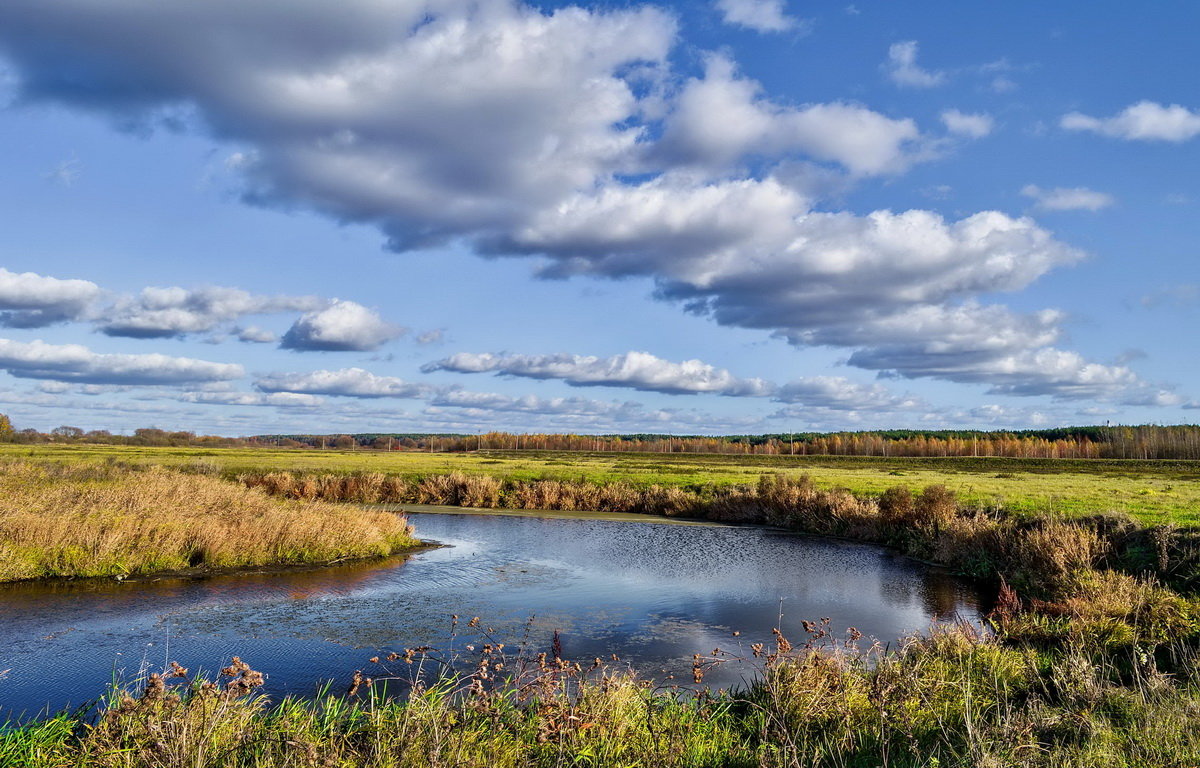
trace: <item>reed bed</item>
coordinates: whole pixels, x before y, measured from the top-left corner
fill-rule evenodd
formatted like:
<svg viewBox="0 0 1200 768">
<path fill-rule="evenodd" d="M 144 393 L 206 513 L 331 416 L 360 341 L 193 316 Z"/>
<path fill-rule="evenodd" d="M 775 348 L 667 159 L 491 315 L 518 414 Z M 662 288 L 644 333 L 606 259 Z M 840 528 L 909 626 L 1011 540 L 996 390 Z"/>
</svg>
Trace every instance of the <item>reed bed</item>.
<svg viewBox="0 0 1200 768">
<path fill-rule="evenodd" d="M 126 576 L 190 569 L 217 569 L 318 563 L 391 554 L 417 544 L 404 517 L 394 513 L 331 504 L 326 502 L 288 500 L 198 471 L 186 472 L 155 467 L 131 468 L 107 464 L 54 465 L 15 461 L 0 463 L 0 581 L 61 577 Z"/>
</svg>

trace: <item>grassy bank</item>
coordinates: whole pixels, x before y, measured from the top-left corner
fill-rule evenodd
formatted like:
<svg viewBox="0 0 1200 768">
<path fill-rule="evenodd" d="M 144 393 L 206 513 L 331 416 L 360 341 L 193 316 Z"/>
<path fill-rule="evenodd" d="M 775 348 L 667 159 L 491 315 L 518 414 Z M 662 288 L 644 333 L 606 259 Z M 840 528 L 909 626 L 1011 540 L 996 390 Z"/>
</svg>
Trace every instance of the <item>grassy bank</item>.
<svg viewBox="0 0 1200 768">
<path fill-rule="evenodd" d="M 9 461 L 0 463 L 0 581 L 62 577 L 127 576 L 172 571 L 322 563 L 344 559 L 387 555 L 417 545 L 404 518 L 394 513 L 359 509 L 320 502 L 283 500 L 220 478 L 155 467 L 134 469 L 102 464 L 56 464 Z"/>
<path fill-rule="evenodd" d="M 329 450 L 161 448 L 75 444 L 69 445 L 0 445 L 0 458 L 59 462 L 104 461 L 189 467 L 198 463 L 230 476 L 278 471 L 313 474 L 378 473 L 411 481 L 457 471 L 506 481 L 553 480 L 581 480 L 595 484 L 625 483 L 640 489 L 658 485 L 701 492 L 756 482 L 764 472 L 809 476 L 820 489 L 845 488 L 858 495 L 878 495 L 891 486 L 904 485 L 915 491 L 929 485 L 946 485 L 965 502 L 979 506 L 999 506 L 1015 513 L 1050 513 L 1081 516 L 1120 510 L 1148 524 L 1200 525 L 1200 462 L 1182 461 L 1015 459 L 1007 458 L 896 458 L 829 456 L 751 456 L 501 451 L 465 454 Z"/>
<path fill-rule="evenodd" d="M 494 643 L 477 647 L 473 671 L 434 679 L 405 701 L 376 697 L 378 678 L 409 674 L 431 651 L 400 651 L 352 676 L 348 690 L 313 700 L 270 701 L 254 694 L 262 675 L 236 659 L 218 681 L 192 680 L 178 667 L 150 677 L 140 688 L 115 695 L 97 719 L 68 714 L 0 732 L 0 765 L 27 768 L 268 768 L 334 766 L 369 768 L 669 767 L 752 768 L 879 766 L 909 767 L 1183 768 L 1200 762 L 1200 683 L 1193 655 L 1178 645 L 1147 644 L 1130 653 L 1116 653 L 1078 618 L 1075 636 L 1048 649 L 1005 633 L 1011 619 L 999 617 L 994 636 L 954 627 L 891 648 L 857 648 L 852 636 L 834 642 L 820 623 L 795 644 L 778 634 L 773 645 L 751 649 L 762 665 L 757 679 L 741 690 L 695 695 L 686 690 L 654 688 L 597 660 L 577 664 L 546 653 L 513 655 Z M 697 680 L 712 664 L 729 662 L 730 655 L 719 650 L 696 658 Z"/>
</svg>

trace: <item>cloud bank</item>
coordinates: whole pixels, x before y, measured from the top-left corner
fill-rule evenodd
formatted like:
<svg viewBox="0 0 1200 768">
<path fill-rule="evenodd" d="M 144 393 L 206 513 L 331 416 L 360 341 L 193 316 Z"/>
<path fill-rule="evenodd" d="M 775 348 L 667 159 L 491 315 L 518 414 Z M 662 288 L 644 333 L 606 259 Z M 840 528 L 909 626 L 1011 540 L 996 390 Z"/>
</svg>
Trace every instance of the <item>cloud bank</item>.
<svg viewBox="0 0 1200 768">
<path fill-rule="evenodd" d="M 894 175 L 945 150 L 911 120 L 845 101 L 793 104 L 771 99 L 725 56 L 709 55 L 703 74 L 687 77 L 673 69 L 678 21 L 655 7 L 543 10 L 511 0 L 348 0 L 335 6 L 313 0 L 220 0 L 182 5 L 140 0 L 97 5 L 93 0 L 10 0 L 0 5 L 0 42 L 22 103 L 57 103 L 105 115 L 121 126 L 169 124 L 237 144 L 235 164 L 250 203 L 316 210 L 339 221 L 374 224 L 396 252 L 462 241 L 485 255 L 533 257 L 544 277 L 646 278 L 658 297 L 727 326 L 760 329 L 797 345 L 845 348 L 851 365 L 890 376 L 935 378 L 1024 394 L 1141 398 L 1154 389 L 1123 367 L 1100 365 L 1059 347 L 1062 317 L 1055 312 L 1018 313 L 980 298 L 1022 289 L 1050 270 L 1077 262 L 1082 255 L 1030 219 L 987 210 L 950 220 L 930 211 L 825 212 L 807 176 L 812 169 L 849 180 Z M 306 313 L 282 338 L 287 350 L 374 350 L 401 333 L 359 304 L 338 302 Z M 1182 107 L 1142 102 L 1109 119 L 1068 114 L 1062 126 L 1130 139 L 1181 141 L 1200 133 L 1200 117 Z M 216 310 L 171 305 L 158 310 L 136 303 L 111 330 L 166 334 L 204 325 Z M 947 73 L 920 67 L 916 40 L 892 44 L 883 71 L 898 86 L 929 89 L 947 81 Z M 951 135 L 977 139 L 993 129 L 988 117 L 949 110 L 941 118 Z M 727 2 L 728 12 L 749 14 L 782 5 Z"/>
<path fill-rule="evenodd" d="M 565 354 L 553 355 L 505 355 L 458 353 L 424 367 L 424 371 L 450 371 L 464 373 L 494 372 L 498 375 L 539 379 L 560 379 L 572 386 L 595 386 L 622 387 L 641 391 L 674 394 L 692 394 L 705 393 L 739 397 L 769 395 L 773 386 L 761 379 L 739 379 L 726 370 L 717 368 L 699 360 L 689 360 L 678 363 L 664 360 L 648 353 L 635 351 L 606 358 Z"/>
<path fill-rule="evenodd" d="M 287 392 L 301 394 L 342 396 L 360 398 L 423 398 L 435 391 L 428 385 L 407 382 L 395 377 L 379 376 L 360 368 L 349 368 L 338 370 L 320 370 L 307 373 L 294 373 L 274 374 L 258 378 L 254 386 L 262 392 L 273 393 Z"/>
<path fill-rule="evenodd" d="M 224 381 L 242 378 L 245 372 L 240 365 L 211 362 L 183 357 L 175 357 L 159 354 L 103 354 L 94 352 L 81 345 L 54 345 L 39 341 L 26 343 L 0 338 L 0 368 L 17 377 L 97 384 L 153 385 Z"/>
<path fill-rule="evenodd" d="M 16 273 L 0 267 L 0 326 L 15 328 L 39 328 L 58 323 L 82 318 L 92 304 L 100 298 L 102 291 L 96 284 L 86 280 L 53 278 L 30 272 Z"/>
</svg>

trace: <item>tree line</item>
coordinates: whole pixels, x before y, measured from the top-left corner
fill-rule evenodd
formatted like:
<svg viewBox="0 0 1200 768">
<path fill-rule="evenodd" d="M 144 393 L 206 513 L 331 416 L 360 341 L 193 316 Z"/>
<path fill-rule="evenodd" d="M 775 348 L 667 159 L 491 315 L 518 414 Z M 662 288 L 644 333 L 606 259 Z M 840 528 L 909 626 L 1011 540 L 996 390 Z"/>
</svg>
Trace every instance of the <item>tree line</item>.
<svg viewBox="0 0 1200 768">
<path fill-rule="evenodd" d="M 30 428 L 15 430 L 7 416 L 0 414 L 0 443 L 88 443 L 143 446 L 252 447 L 315 449 L 450 452 L 497 450 L 693 453 L 744 455 L 841 455 L 854 456 L 1055 458 L 1200 459 L 1200 425 L 1081 426 L 1038 430 L 989 431 L 967 430 L 884 430 L 822 433 L 810 432 L 718 436 L 657 434 L 651 433 L 590 435 L 583 434 L 490 432 L 477 434 L 431 433 L 273 434 L 238 437 L 200 435 L 190 431 L 171 431 L 153 427 L 137 429 L 127 435 L 63 425 L 44 433 Z"/>
</svg>

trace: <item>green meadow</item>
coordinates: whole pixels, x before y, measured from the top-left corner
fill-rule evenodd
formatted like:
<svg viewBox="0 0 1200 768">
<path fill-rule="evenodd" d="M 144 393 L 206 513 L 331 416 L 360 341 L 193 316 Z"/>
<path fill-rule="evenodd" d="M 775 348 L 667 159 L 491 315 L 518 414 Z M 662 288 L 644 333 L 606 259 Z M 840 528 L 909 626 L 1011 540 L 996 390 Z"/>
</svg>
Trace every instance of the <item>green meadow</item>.
<svg viewBox="0 0 1200 768">
<path fill-rule="evenodd" d="M 623 482 L 640 487 L 655 485 L 700 490 L 754 483 L 764 472 L 793 476 L 808 475 L 820 489 L 843 487 L 858 495 L 874 495 L 896 486 L 907 486 L 915 491 L 930 485 L 946 485 L 965 505 L 1000 507 L 1012 513 L 1050 513 L 1076 516 L 1121 511 L 1147 524 L 1200 525 L 1200 462 L 1155 460 L 972 458 L 897 458 L 837 456 L 737 456 L 710 454 L 602 453 L 550 451 L 486 451 L 478 453 L 387 452 L 368 450 L 311 450 L 255 448 L 180 448 L 95 445 L 5 445 L 0 445 L 0 458 L 61 462 L 104 461 L 189 467 L 198 465 L 214 469 L 225 475 L 272 471 L 315 473 L 375 472 L 412 479 L 454 472 L 486 475 L 507 480 L 558 479 L 600 483 Z"/>
</svg>

